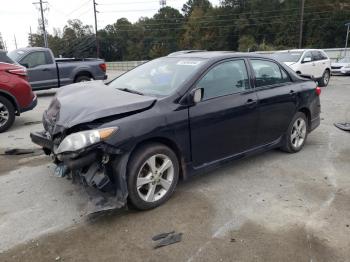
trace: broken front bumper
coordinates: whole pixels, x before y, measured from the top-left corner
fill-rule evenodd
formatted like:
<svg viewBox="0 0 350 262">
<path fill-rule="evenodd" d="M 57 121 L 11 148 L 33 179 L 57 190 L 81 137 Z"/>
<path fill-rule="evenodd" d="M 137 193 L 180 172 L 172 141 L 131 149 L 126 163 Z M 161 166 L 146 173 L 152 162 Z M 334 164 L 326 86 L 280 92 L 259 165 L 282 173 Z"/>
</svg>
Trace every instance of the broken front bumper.
<svg viewBox="0 0 350 262">
<path fill-rule="evenodd" d="M 84 186 L 89 196 L 89 200 L 87 209 L 87 213 L 93 213 L 104 210 L 108 210 L 123 207 L 126 203 L 128 194 L 126 180 L 126 166 L 129 155 L 126 153 L 122 154 L 117 150 L 104 145 L 97 145 L 83 150 L 79 152 L 59 155 L 54 154 L 55 148 L 57 147 L 48 133 L 44 131 L 40 132 L 32 132 L 30 135 L 32 142 L 43 148 L 44 152 L 48 155 L 52 155 L 56 164 L 55 175 L 59 177 L 66 177 L 74 182 L 78 181 Z"/>
</svg>

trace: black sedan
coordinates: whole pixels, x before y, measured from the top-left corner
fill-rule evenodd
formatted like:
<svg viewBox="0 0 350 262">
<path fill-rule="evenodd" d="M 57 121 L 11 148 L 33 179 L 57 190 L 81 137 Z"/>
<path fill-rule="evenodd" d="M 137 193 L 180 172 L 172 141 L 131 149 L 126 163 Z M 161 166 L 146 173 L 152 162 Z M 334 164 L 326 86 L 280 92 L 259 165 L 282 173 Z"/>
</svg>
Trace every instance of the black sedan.
<svg viewBox="0 0 350 262">
<path fill-rule="evenodd" d="M 184 179 L 207 168 L 219 166 L 226 162 L 279 147 L 288 153 L 295 153 L 302 149 L 309 133 L 320 124 L 320 89 L 314 81 L 298 76 L 287 67 L 270 58 L 255 54 L 223 52 L 182 51 L 148 62 L 122 75 L 106 85 L 102 82 L 87 82 L 71 85 L 58 92 L 43 116 L 44 131 L 32 133 L 31 137 L 33 142 L 42 146 L 45 152 L 52 155 L 57 166 L 55 174 L 79 180 L 90 190 L 99 193 L 95 203 L 98 210 L 119 207 L 128 203 L 137 208 L 143 210 L 156 207 L 165 202 L 173 193 L 179 179 Z"/>
</svg>

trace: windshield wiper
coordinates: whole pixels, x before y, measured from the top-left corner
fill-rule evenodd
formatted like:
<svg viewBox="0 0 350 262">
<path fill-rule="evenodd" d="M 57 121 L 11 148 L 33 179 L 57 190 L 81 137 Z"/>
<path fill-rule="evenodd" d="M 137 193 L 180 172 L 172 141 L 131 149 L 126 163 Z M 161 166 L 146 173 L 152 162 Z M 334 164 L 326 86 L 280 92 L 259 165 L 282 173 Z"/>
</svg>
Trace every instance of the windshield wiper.
<svg viewBox="0 0 350 262">
<path fill-rule="evenodd" d="M 142 95 L 145 95 L 143 93 L 132 89 L 126 88 L 117 88 L 120 90 L 131 93 Z"/>
</svg>

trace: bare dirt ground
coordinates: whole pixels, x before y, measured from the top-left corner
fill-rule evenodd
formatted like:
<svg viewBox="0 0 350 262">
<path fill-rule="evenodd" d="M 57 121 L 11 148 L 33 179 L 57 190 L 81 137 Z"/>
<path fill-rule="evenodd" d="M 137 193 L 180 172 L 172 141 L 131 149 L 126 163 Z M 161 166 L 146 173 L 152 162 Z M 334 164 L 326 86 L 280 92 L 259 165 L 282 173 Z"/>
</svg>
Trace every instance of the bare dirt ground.
<svg viewBox="0 0 350 262">
<path fill-rule="evenodd" d="M 340 131 L 333 126 L 333 122 L 350 121 L 350 79 L 345 77 L 333 77 L 329 86 L 322 89 L 322 125 L 309 135 L 305 148 L 297 154 L 286 154 L 277 150 L 240 161 L 233 162 L 227 166 L 180 183 L 173 197 L 164 205 L 148 212 L 138 212 L 125 209 L 87 217 L 81 216 L 86 197 L 83 191 L 77 186 L 64 179 L 54 177 L 50 159 L 39 155 L 8 156 L 0 155 L 0 261 L 281 261 L 350 261 L 350 133 Z M 48 91 L 39 97 L 38 109 L 23 115 L 9 132 L 0 135 L 0 154 L 9 147 L 33 148 L 28 136 L 30 130 L 41 130 L 41 125 L 35 122 L 41 119 L 42 110 L 47 106 L 54 92 Z M 172 231 L 183 232 L 183 238 L 180 243 L 153 250 L 151 237 L 159 233 Z M 25 125 L 26 121 L 35 123 Z"/>
</svg>

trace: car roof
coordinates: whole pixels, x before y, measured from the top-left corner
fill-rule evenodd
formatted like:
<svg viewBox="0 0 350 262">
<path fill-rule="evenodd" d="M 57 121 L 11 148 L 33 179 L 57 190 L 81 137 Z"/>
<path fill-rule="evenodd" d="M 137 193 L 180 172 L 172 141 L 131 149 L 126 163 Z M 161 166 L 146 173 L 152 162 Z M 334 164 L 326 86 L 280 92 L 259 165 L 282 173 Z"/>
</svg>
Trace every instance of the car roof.
<svg viewBox="0 0 350 262">
<path fill-rule="evenodd" d="M 16 51 L 21 51 L 25 53 L 28 53 L 30 51 L 44 51 L 48 50 L 48 48 L 40 47 L 28 47 L 24 48 L 20 48 L 15 50 Z"/>
<path fill-rule="evenodd" d="M 234 52 L 232 51 L 208 51 L 190 50 L 180 51 L 169 54 L 168 57 L 185 58 L 192 58 L 213 59 L 218 59 L 235 58 L 246 57 L 263 58 L 267 58 L 271 59 L 271 56 L 261 54 L 253 53 Z"/>
<path fill-rule="evenodd" d="M 289 50 L 281 50 L 276 52 L 276 53 L 289 52 L 298 52 L 313 51 L 324 51 L 321 49 L 291 49 Z"/>
</svg>

